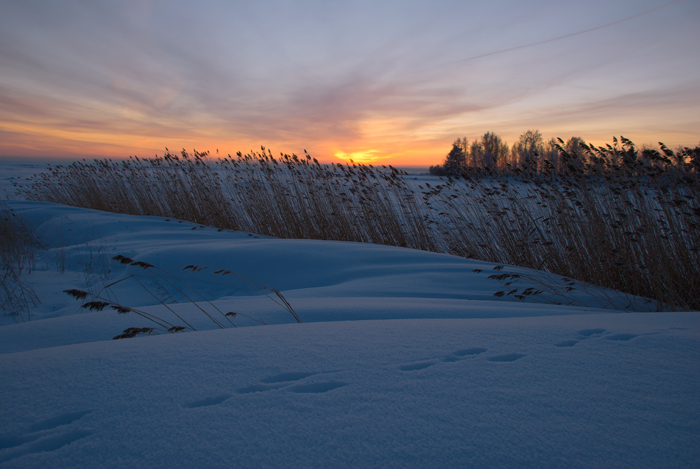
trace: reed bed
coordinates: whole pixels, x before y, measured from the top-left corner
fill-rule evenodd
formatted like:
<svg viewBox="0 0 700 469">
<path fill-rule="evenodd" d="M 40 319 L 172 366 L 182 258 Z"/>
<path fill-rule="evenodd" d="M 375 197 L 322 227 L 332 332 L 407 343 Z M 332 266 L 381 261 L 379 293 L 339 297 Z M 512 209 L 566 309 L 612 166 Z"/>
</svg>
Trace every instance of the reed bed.
<svg viewBox="0 0 700 469">
<path fill-rule="evenodd" d="M 34 291 L 24 279 L 24 272 L 30 272 L 34 268 L 35 260 L 35 252 L 39 247 L 39 242 L 23 221 L 4 202 L 0 202 L 0 309 L 10 315 L 15 322 L 23 322 L 31 320 L 30 306 L 35 306 L 40 302 Z"/>
<path fill-rule="evenodd" d="M 124 161 L 96 160 L 92 162 L 76 162 L 68 166 L 50 167 L 48 172 L 36 175 L 25 189 L 23 195 L 30 200 L 41 200 L 120 213 L 169 217 L 217 227 L 285 238 L 324 239 L 404 246 L 427 250 L 435 250 L 430 232 L 421 221 L 420 209 L 410 188 L 396 168 L 379 169 L 360 165 L 322 165 L 306 157 L 283 155 L 276 159 L 270 152 L 211 160 L 206 153 L 189 154 L 184 151 L 179 155 L 170 153 L 151 159 L 130 158 Z"/>
<path fill-rule="evenodd" d="M 697 172 L 650 165 L 646 167 L 614 164 L 603 167 L 596 158 L 587 166 L 570 164 L 571 170 L 554 174 L 523 169 L 498 173 L 490 169 L 465 171 L 455 177 L 435 178 L 435 184 L 415 185 L 396 168 L 345 164 L 323 165 L 311 157 L 281 154 L 277 159 L 262 147 L 261 151 L 213 159 L 205 152 L 170 154 L 148 159 L 131 158 L 123 161 L 99 160 L 54 167 L 34 177 L 21 191 L 25 198 L 122 213 L 170 217 L 206 225 L 285 238 L 350 241 L 407 247 L 538 269 L 648 298 L 660 309 L 700 309 L 700 240 Z"/>
<path fill-rule="evenodd" d="M 463 184 L 453 181 L 424 193 L 425 198 L 432 201 L 436 229 L 441 229 L 442 251 L 466 257 L 542 270 L 650 299 L 656 302 L 657 309 L 700 309 L 700 231 L 698 227 L 697 201 L 695 194 L 686 187 L 660 187 L 636 182 L 618 183 L 594 178 L 558 178 L 551 180 L 515 178 L 506 179 L 484 178 L 470 180 Z"/>
</svg>

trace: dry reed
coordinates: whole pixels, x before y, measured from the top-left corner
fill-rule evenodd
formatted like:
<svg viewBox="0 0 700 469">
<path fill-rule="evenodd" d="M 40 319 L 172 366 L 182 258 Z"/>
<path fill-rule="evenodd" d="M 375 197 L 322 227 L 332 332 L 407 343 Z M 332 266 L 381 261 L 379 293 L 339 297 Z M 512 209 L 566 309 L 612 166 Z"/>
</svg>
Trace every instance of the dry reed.
<svg viewBox="0 0 700 469">
<path fill-rule="evenodd" d="M 487 168 L 462 172 L 460 176 L 436 179 L 437 184 L 413 187 L 396 168 L 345 164 L 322 165 L 309 156 L 283 155 L 275 159 L 270 150 L 210 160 L 207 153 L 170 153 L 150 159 L 131 158 L 124 161 L 98 160 L 54 167 L 34 177 L 22 191 L 25 198 L 122 213 L 170 217 L 212 226 L 279 237 L 363 242 L 413 248 L 542 270 L 655 300 L 658 309 L 700 309 L 700 232 L 697 225 L 700 220 L 698 170 L 662 145 L 663 152 L 639 151 L 626 139 L 620 148 L 616 145 L 597 148 L 583 144 L 587 158 L 561 150 L 561 171 L 535 170 L 526 165 L 504 173 Z M 672 162 L 667 152 L 680 161 Z"/>
<path fill-rule="evenodd" d="M 30 306 L 39 304 L 39 300 L 34 291 L 25 281 L 23 276 L 26 271 L 31 272 L 34 266 L 35 258 L 35 251 L 39 244 L 32 232 L 20 218 L 4 202 L 0 202 L 0 260 L 2 264 L 0 272 L 0 309 L 11 316 L 15 322 L 23 322 L 31 320 Z"/>
<path fill-rule="evenodd" d="M 144 261 L 137 261 L 119 254 L 112 258 L 121 264 L 136 268 L 136 272 L 104 286 L 98 293 L 75 289 L 64 290 L 65 293 L 77 300 L 82 301 L 81 307 L 93 311 L 101 311 L 108 307 L 122 314 L 133 313 L 155 324 L 155 328 L 128 328 L 114 338 L 115 340 L 135 337 L 140 334 L 153 335 L 161 332 L 176 333 L 188 330 L 195 331 L 198 330 L 172 307 L 164 301 L 146 285 L 146 275 L 157 278 L 160 286 L 171 291 L 167 296 L 179 295 L 200 312 L 216 326 L 222 329 L 229 327 L 237 327 L 233 320 L 240 315 L 265 326 L 265 322 L 240 312 L 224 312 L 181 279 L 166 271 Z M 121 282 L 134 281 L 151 296 L 175 318 L 169 320 L 143 310 L 127 306 L 116 301 L 110 289 Z M 301 323 L 302 321 L 283 295 L 275 288 L 268 287 L 258 282 L 230 271 L 221 269 L 213 273 L 217 275 L 232 275 L 241 280 L 291 314 L 296 322 Z M 197 272 L 209 268 L 193 265 L 189 265 L 182 269 Z"/>
</svg>

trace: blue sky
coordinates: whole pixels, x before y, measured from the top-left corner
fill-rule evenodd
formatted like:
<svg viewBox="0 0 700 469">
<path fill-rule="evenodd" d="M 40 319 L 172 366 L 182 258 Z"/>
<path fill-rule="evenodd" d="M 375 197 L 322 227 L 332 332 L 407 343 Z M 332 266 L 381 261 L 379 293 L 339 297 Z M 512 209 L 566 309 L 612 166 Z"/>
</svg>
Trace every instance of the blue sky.
<svg viewBox="0 0 700 469">
<path fill-rule="evenodd" d="M 499 0 L 488 2 L 454 1 L 256 1 L 88 1 L 10 1 L 0 4 L 0 156 L 118 157 L 152 155 L 170 147 L 235 153 L 266 146 L 277 152 L 302 153 L 304 148 L 323 161 L 337 161 L 339 156 L 401 164 L 433 164 L 442 160 L 454 139 L 466 135 L 470 140 L 492 130 L 512 144 L 526 129 L 538 129 L 547 137 L 579 136 L 598 144 L 611 141 L 613 135 L 624 135 L 639 144 L 696 145 L 700 142 L 700 56 L 700 1 L 621 0 L 576 2 Z"/>
</svg>

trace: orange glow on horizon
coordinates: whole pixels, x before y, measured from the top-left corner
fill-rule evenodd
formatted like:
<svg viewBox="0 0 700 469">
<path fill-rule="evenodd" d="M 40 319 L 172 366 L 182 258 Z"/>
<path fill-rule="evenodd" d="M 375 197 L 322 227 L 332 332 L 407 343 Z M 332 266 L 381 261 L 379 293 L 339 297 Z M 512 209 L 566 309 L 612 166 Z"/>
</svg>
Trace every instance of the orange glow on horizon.
<svg viewBox="0 0 700 469">
<path fill-rule="evenodd" d="M 455 140 L 466 137 L 471 143 L 491 131 L 512 147 L 527 130 L 539 130 L 545 140 L 576 136 L 599 147 L 623 135 L 640 147 L 664 142 L 670 149 L 699 146 L 700 106 L 699 66 L 688 32 L 693 30 L 694 2 L 675 1 L 658 8 L 642 11 L 620 20 L 622 0 L 597 5 L 619 20 L 604 24 L 604 15 L 572 2 L 561 8 L 578 21 L 566 35 L 557 35 L 550 18 L 526 9 L 517 18 L 524 26 L 521 32 L 505 26 L 508 20 L 482 30 L 483 19 L 499 15 L 505 10 L 488 2 L 455 5 L 426 16 L 422 8 L 404 8 L 387 23 L 370 8 L 353 8 L 350 16 L 341 6 L 324 9 L 324 20 L 307 29 L 302 23 L 316 18 L 317 7 L 269 8 L 252 3 L 243 10 L 231 1 L 205 7 L 188 2 L 164 2 L 161 9 L 176 24 L 197 25 L 189 28 L 160 31 L 158 12 L 138 5 L 151 3 L 143 0 L 100 5 L 48 2 L 39 10 L 26 1 L 1 10 L 0 23 L 11 40 L 0 45 L 0 159 L 24 158 L 73 160 L 151 158 L 169 151 L 209 152 L 211 158 L 259 152 L 262 145 L 276 158 L 281 154 L 309 155 L 324 164 L 349 162 L 422 168 L 443 163 Z M 658 10 L 659 20 L 676 27 L 648 29 L 637 18 Z M 244 36 L 250 24 L 267 32 L 263 35 Z M 617 23 L 636 18 L 621 29 Z M 452 24 L 461 32 L 455 41 Z M 71 21 L 54 21 L 59 14 Z"/>
<path fill-rule="evenodd" d="M 627 131 L 635 126 L 600 117 L 595 122 L 581 121 L 560 124 L 544 123 L 522 126 L 519 122 L 507 119 L 499 112 L 485 111 L 478 116 L 461 115 L 446 119 L 404 115 L 398 112 L 367 113 L 339 129 L 324 122 L 302 126 L 294 125 L 283 131 L 262 121 L 261 125 L 234 131 L 210 115 L 198 115 L 185 119 L 174 113 L 146 112 L 135 107 L 111 107 L 97 103 L 91 108 L 55 100 L 47 102 L 49 107 L 55 106 L 51 115 L 38 112 L 21 117 L 0 114 L 0 157 L 83 159 L 104 158 L 119 159 L 135 156 L 147 158 L 164 154 L 166 147 L 173 151 L 209 151 L 212 157 L 259 152 L 262 145 L 276 156 L 281 153 L 302 155 L 305 149 L 321 163 L 349 162 L 407 167 L 425 167 L 443 163 L 455 139 L 467 136 L 470 142 L 480 138 L 486 131 L 493 131 L 512 147 L 522 133 L 530 128 L 540 130 L 544 138 L 580 136 L 587 142 L 600 145 L 610 142 L 615 129 L 640 146 L 662 141 L 672 148 L 684 141 L 686 146 L 697 145 L 686 133 L 676 131 L 650 137 L 649 128 L 633 132 Z M 15 100 L 17 106 L 33 109 L 43 107 L 34 97 L 22 95 Z"/>
<path fill-rule="evenodd" d="M 339 141 L 319 139 L 317 134 L 315 141 L 304 141 L 298 137 L 292 140 L 222 137 L 222 130 L 203 126 L 180 132 L 177 128 L 167 129 L 160 136 L 146 125 L 140 127 L 123 124 L 112 130 L 97 126 L 93 128 L 77 128 L 53 126 L 48 122 L 16 122 L 0 121 L 0 134 L 4 135 L 0 143 L 0 156 L 28 158 L 63 158 L 82 159 L 103 158 L 122 159 L 130 156 L 147 157 L 164 154 L 166 147 L 175 152 L 184 148 L 188 151 L 209 151 L 212 158 L 223 157 L 229 154 L 259 152 L 261 144 L 275 156 L 282 153 L 302 155 L 304 149 L 321 163 L 349 162 L 410 167 L 426 167 L 437 164 L 442 164 L 454 140 L 459 137 L 452 129 L 435 129 L 429 133 L 411 138 L 397 126 L 375 120 L 376 128 L 367 134 L 360 132 L 361 138 Z M 590 143 L 601 145 L 612 141 L 612 135 L 601 135 L 593 129 L 570 132 L 553 129 L 543 133 L 545 140 L 557 135 L 565 139 L 577 134 Z M 645 144 L 654 146 L 659 140 L 664 141 L 664 137 L 651 138 L 645 134 L 623 133 L 640 147 Z M 510 147 L 518 140 L 519 132 L 503 132 L 493 129 Z M 481 136 L 487 129 L 480 132 L 464 132 L 471 142 Z M 676 146 L 669 140 L 665 142 L 672 148 Z M 685 145 L 695 146 L 696 142 Z"/>
<path fill-rule="evenodd" d="M 344 161 L 357 163 L 364 164 L 369 164 L 387 158 L 386 156 L 381 156 L 377 155 L 378 151 L 376 150 L 363 150 L 365 151 L 360 151 L 348 153 L 341 151 L 336 151 L 334 154 L 335 157 L 340 159 Z"/>
</svg>

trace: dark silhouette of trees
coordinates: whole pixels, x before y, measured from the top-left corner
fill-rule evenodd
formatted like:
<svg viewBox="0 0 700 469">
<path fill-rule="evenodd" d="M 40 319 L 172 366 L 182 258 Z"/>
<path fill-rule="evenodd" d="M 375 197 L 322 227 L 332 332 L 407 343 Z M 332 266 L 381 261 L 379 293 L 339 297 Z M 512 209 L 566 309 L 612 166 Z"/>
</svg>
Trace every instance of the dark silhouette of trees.
<svg viewBox="0 0 700 469">
<path fill-rule="evenodd" d="M 469 141 L 465 138 L 463 139 L 458 139 L 453 142 L 452 148 L 445 158 L 443 165 L 439 165 L 431 166 L 429 170 L 431 174 L 442 176 L 458 174 L 466 170 L 468 166 L 466 149 Z"/>
<path fill-rule="evenodd" d="M 508 145 L 497 135 L 492 132 L 486 132 L 481 139 L 481 144 L 483 148 L 483 153 L 482 158 L 484 166 L 488 166 L 494 168 L 503 168 L 507 162 L 508 157 L 510 153 Z"/>
<path fill-rule="evenodd" d="M 466 160 L 466 154 L 463 148 L 461 148 L 461 142 L 459 139 L 453 143 L 453 148 L 448 154 L 445 160 L 444 165 L 446 171 L 451 172 L 456 172 L 457 170 L 466 168 L 467 165 Z"/>
<path fill-rule="evenodd" d="M 643 147 L 639 149 L 626 137 L 613 137 L 613 143 L 602 146 L 589 145 L 580 137 L 574 136 L 565 141 L 560 138 L 545 141 L 538 130 L 527 130 L 511 148 L 494 132 L 487 132 L 479 139 L 469 142 L 466 137 L 455 139 L 443 165 L 430 166 L 430 174 L 442 176 L 459 176 L 475 173 L 514 175 L 526 174 L 546 176 L 565 175 L 579 176 L 588 175 L 616 175 L 626 177 L 691 177 L 697 180 L 700 175 L 700 145 L 694 148 L 680 147 L 673 151 L 659 141 L 659 149 Z"/>
<path fill-rule="evenodd" d="M 523 165 L 537 160 L 539 156 L 544 154 L 545 150 L 545 147 L 542 135 L 538 130 L 527 130 L 524 134 L 520 135 L 519 140 L 512 148 L 511 164 L 516 165 Z"/>
<path fill-rule="evenodd" d="M 473 167 L 493 168 L 493 169 L 505 167 L 510 153 L 509 147 L 499 136 L 492 132 L 487 132 L 481 138 L 470 143 L 466 137 L 454 141 L 452 150 L 448 154 L 443 165 L 430 166 L 430 173 L 437 175 L 445 175 L 458 174 L 468 168 Z"/>
</svg>

